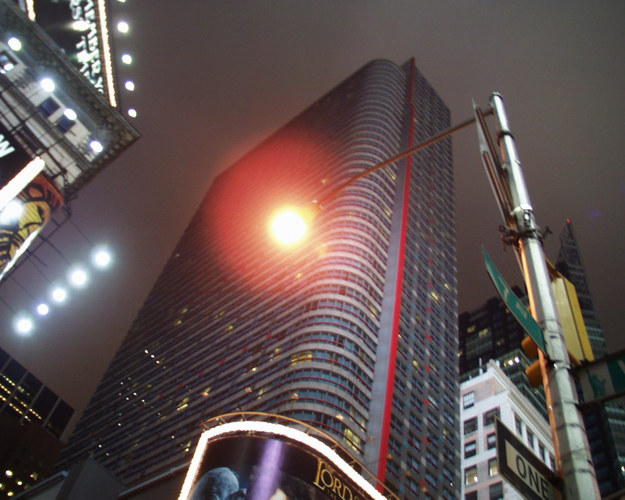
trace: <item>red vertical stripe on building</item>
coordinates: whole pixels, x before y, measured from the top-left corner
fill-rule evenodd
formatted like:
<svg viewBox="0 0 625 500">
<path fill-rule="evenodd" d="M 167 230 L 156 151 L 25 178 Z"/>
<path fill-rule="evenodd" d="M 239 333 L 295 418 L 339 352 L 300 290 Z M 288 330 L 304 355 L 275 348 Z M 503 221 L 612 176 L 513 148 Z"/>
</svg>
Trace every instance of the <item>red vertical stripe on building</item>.
<svg viewBox="0 0 625 500">
<path fill-rule="evenodd" d="M 396 367 L 396 357 L 399 333 L 403 282 L 407 225 L 409 210 L 411 175 L 412 158 L 410 155 L 406 161 L 406 172 L 404 188 L 404 201 L 402 209 L 402 219 L 399 255 L 399 260 L 396 290 L 396 299 L 393 317 L 392 334 L 386 394 L 383 429 L 381 438 L 379 462 L 377 476 L 380 481 L 385 481 L 392 408 Z M 413 146 L 414 119 L 415 113 L 413 102 L 414 78 L 415 61 L 412 59 L 409 86 L 410 125 L 407 149 Z"/>
</svg>

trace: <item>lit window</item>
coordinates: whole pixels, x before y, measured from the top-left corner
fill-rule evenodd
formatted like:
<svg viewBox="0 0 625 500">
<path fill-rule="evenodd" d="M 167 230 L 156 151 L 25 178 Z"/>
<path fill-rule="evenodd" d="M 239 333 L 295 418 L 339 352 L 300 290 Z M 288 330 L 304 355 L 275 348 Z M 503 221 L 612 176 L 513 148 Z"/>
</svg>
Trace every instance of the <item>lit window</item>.
<svg viewBox="0 0 625 500">
<path fill-rule="evenodd" d="M 465 485 L 469 485 L 477 482 L 478 480 L 477 470 L 477 466 L 473 466 L 465 469 Z"/>
<path fill-rule="evenodd" d="M 488 464 L 489 476 L 494 476 L 498 474 L 498 462 L 496 457 L 494 458 L 489 459 Z"/>
<path fill-rule="evenodd" d="M 466 409 L 471 407 L 474 406 L 475 402 L 475 397 L 474 392 L 466 393 L 463 397 L 463 408 Z"/>
</svg>

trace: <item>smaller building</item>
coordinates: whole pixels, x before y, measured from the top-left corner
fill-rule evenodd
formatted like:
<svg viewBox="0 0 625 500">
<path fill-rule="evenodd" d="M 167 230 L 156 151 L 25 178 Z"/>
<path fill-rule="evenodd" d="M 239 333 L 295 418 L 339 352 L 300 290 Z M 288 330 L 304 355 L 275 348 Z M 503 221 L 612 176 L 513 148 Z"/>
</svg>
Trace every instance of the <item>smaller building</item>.
<svg viewBox="0 0 625 500">
<path fill-rule="evenodd" d="M 461 466 L 463 475 L 462 488 L 462 497 L 466 500 L 476 500 L 523 499 L 499 474 L 496 445 L 495 418 L 499 418 L 501 422 L 520 438 L 550 469 L 555 470 L 554 450 L 549 425 L 535 407 L 515 386 L 496 362 L 491 360 L 482 372 L 461 384 L 461 396 L 462 402 L 460 411 L 461 431 Z"/>
<path fill-rule="evenodd" d="M 48 476 L 62 449 L 62 441 L 76 411 L 0 347 L 0 496 L 10 497 L 19 492 L 27 489 L 38 481 Z"/>
</svg>

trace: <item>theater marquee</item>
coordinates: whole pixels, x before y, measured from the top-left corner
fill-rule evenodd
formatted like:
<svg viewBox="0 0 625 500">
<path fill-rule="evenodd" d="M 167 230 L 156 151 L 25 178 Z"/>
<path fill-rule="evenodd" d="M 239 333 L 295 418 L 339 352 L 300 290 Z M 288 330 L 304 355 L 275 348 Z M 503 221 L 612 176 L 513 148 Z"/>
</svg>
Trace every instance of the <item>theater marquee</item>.
<svg viewBox="0 0 625 500">
<path fill-rule="evenodd" d="M 280 424 L 256 421 L 242 421 L 222 424 L 202 433 L 178 500 L 199 500 L 204 498 L 274 500 L 381 500 L 386 498 L 379 492 L 330 447 L 318 439 L 297 429 Z"/>
</svg>

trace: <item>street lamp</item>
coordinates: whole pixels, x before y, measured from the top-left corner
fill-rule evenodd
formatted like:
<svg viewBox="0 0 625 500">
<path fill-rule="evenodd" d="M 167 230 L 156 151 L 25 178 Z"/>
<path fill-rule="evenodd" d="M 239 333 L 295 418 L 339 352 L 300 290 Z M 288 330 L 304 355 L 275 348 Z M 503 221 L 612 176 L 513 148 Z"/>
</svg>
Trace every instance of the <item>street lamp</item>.
<svg viewBox="0 0 625 500">
<path fill-rule="evenodd" d="M 490 100 L 490 110 L 484 112 L 475 106 L 475 116 L 459 124 L 446 129 L 413 147 L 361 172 L 338 186 L 322 198 L 302 207 L 297 221 L 297 211 L 282 219 L 291 222 L 290 230 L 274 220 L 273 230 L 285 232 L 291 244 L 303 236 L 305 227 L 319 212 L 325 203 L 347 187 L 362 178 L 384 167 L 411 155 L 477 121 L 482 157 L 491 186 L 511 237 L 507 239 L 516 249 L 529 296 L 532 314 L 544 331 L 546 352 L 540 352 L 541 368 L 558 472 L 564 483 L 566 499 L 599 499 L 600 495 L 582 416 L 578 408 L 579 403 L 563 332 L 552 291 L 541 239 L 535 219 L 512 135 L 509 129 L 501 95 L 494 93 Z M 495 114 L 499 144 L 503 160 L 499 162 L 499 156 L 493 149 L 490 134 L 486 140 L 484 116 Z"/>
</svg>

